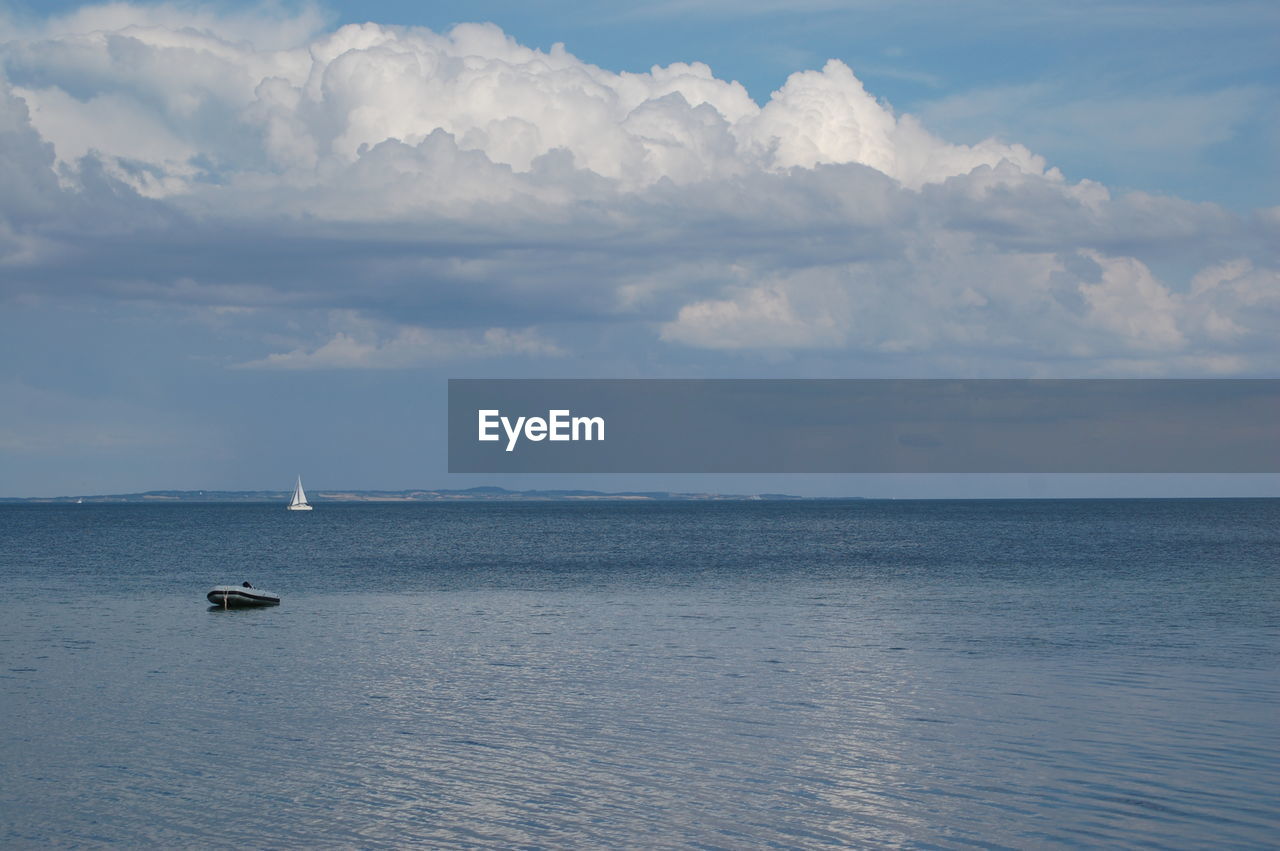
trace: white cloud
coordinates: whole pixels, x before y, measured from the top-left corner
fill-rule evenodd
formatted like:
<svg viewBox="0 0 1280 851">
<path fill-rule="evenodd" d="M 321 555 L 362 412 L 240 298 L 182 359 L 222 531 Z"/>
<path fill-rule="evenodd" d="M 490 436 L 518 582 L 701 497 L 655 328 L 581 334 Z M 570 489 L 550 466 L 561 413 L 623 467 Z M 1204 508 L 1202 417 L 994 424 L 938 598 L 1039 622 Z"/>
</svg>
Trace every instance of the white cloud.
<svg viewBox="0 0 1280 851">
<path fill-rule="evenodd" d="M 1026 147 L 989 140 L 970 146 L 949 143 L 879 101 L 838 61 L 794 74 L 763 108 L 698 62 L 620 74 L 584 63 L 560 46 L 542 52 L 520 45 L 492 25 L 462 25 L 445 34 L 367 24 L 316 34 L 305 14 L 269 44 L 239 37 L 246 24 L 194 14 L 189 28 L 177 7 L 114 7 L 61 20 L 0 46 L 0 265 L 23 272 L 0 281 L 1 292 L 81 295 L 205 306 L 236 322 L 241 308 L 303 324 L 243 367 L 282 369 L 401 368 L 457 359 L 554 356 L 565 352 L 533 329 L 557 325 L 643 331 L 659 351 L 794 351 L 833 357 L 909 357 L 1022 365 L 1041 374 L 1273 371 L 1276 353 L 1279 213 L 1262 210 L 1247 219 L 1215 206 L 1138 193 L 1117 195 L 1094 181 L 1071 183 Z M 326 325 L 298 320 L 298 311 L 342 317 Z"/>
<path fill-rule="evenodd" d="M 317 347 L 302 346 L 239 365 L 239 368 L 296 370 L 319 369 L 397 369 L 431 365 L 440 362 L 516 355 L 534 357 L 555 357 L 564 354 L 554 343 L 543 338 L 533 329 L 489 328 L 479 334 L 456 330 L 403 326 L 390 329 L 347 312 L 338 316 L 338 322 L 346 326 Z"/>
<path fill-rule="evenodd" d="M 863 163 L 914 187 L 1007 159 L 1034 173 L 1044 164 L 1024 148 L 989 141 L 973 147 L 946 144 L 872 98 L 846 65 L 833 59 L 821 71 L 796 72 L 761 110 L 739 84 L 716 79 L 701 62 L 653 68 L 648 74 L 615 73 L 584 63 L 557 45 L 546 53 L 521 46 L 491 24 L 462 24 L 446 34 L 369 24 L 349 25 L 300 45 L 266 50 L 230 36 L 243 27 L 218 27 L 201 17 L 185 28 L 173 25 L 173 8 L 108 7 L 96 14 L 89 9 L 47 30 L 43 38 L 17 40 L 6 50 L 5 65 L 33 107 L 33 124 L 69 164 L 93 148 L 111 160 L 142 164 L 158 173 L 156 184 L 172 191 L 193 181 L 197 161 L 234 171 L 312 171 L 325 162 L 351 164 L 365 151 L 391 139 L 415 147 L 437 130 L 452 135 L 462 149 L 482 151 L 490 161 L 527 173 L 537 158 L 555 150 L 569 151 L 575 164 L 635 189 L 665 179 L 686 183 L 758 169 L 777 170 L 827 163 Z"/>
<path fill-rule="evenodd" d="M 1280 269 L 1258 269 L 1248 258 L 1236 258 L 1201 270 L 1192 280 L 1188 303 L 1206 339 L 1221 343 L 1258 342 L 1275 333 L 1280 324 Z"/>
<path fill-rule="evenodd" d="M 1006 160 L 1025 172 L 1042 173 L 1045 163 L 1024 148 L 988 140 L 972 147 L 947 144 L 931 135 L 910 115 L 899 118 L 869 95 L 846 64 L 831 59 L 821 71 L 795 72 L 759 114 L 746 124 L 742 136 L 751 144 L 770 148 L 770 164 L 780 168 L 796 166 L 809 168 L 820 163 L 858 163 L 869 166 L 914 188 L 968 172 L 981 165 L 994 166 Z"/>
<path fill-rule="evenodd" d="M 1089 307 L 1089 317 L 1091 321 L 1118 334 L 1122 339 L 1142 348 L 1161 349 L 1177 349 L 1186 342 L 1177 325 L 1176 317 L 1177 305 L 1173 297 L 1144 264 L 1132 258 L 1108 258 L 1094 252 L 1085 253 L 1101 267 L 1101 281 L 1094 284 L 1082 283 L 1079 288 Z"/>
<path fill-rule="evenodd" d="M 675 320 L 662 326 L 661 338 L 667 341 L 711 349 L 801 349 L 838 347 L 845 341 L 841 319 L 822 309 L 798 312 L 788 288 L 761 286 L 738 291 L 729 298 L 700 301 L 682 307 Z"/>
<path fill-rule="evenodd" d="M 114 177 L 147 197 L 160 197 L 182 191 L 199 170 L 190 161 L 200 153 L 194 146 L 178 138 L 149 110 L 131 98 L 112 93 L 103 94 L 81 102 L 56 87 L 36 90 L 14 87 L 13 94 L 27 103 L 33 124 L 41 129 L 43 137 L 59 139 L 56 154 L 63 163 L 73 163 L 92 153 L 100 155 Z"/>
</svg>

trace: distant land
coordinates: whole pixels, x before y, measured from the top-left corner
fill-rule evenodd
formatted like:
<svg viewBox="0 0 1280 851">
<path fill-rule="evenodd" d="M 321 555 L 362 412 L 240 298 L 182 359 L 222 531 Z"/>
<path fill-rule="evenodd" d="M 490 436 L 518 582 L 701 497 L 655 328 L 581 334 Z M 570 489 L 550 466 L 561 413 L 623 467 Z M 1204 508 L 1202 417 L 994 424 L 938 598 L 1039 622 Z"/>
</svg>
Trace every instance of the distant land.
<svg viewBox="0 0 1280 851">
<path fill-rule="evenodd" d="M 313 490 L 308 492 L 308 501 L 314 504 L 329 502 L 448 502 L 479 501 L 587 501 L 592 500 L 669 501 L 797 501 L 811 498 L 773 493 L 742 495 L 706 493 L 676 493 L 663 491 L 627 492 L 604 492 L 589 490 L 530 490 L 518 491 L 497 487 L 474 487 L 465 490 L 419 489 L 393 491 L 371 490 Z M 77 495 L 42 498 L 0 498 L 0 503 L 78 503 L 243 502 L 287 502 L 293 491 L 222 491 L 208 490 L 196 491 L 158 490 L 139 493 L 100 495 Z"/>
</svg>

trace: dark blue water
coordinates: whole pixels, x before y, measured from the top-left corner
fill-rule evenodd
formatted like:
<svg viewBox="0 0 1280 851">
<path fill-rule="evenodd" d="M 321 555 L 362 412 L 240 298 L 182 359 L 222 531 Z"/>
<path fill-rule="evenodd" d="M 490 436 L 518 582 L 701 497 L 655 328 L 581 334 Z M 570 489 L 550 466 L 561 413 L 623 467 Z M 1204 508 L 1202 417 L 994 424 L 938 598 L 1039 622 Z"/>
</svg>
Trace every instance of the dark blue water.
<svg viewBox="0 0 1280 851">
<path fill-rule="evenodd" d="M 1280 673 L 1280 500 L 961 502 L 321 504 L 307 515 L 274 505 L 0 506 L 0 844 L 16 848 L 83 845 L 550 847 L 1265 847 L 1280 844 Z M 213 585 L 248 580 L 284 595 L 279 609 L 210 612 L 203 594 Z"/>
</svg>

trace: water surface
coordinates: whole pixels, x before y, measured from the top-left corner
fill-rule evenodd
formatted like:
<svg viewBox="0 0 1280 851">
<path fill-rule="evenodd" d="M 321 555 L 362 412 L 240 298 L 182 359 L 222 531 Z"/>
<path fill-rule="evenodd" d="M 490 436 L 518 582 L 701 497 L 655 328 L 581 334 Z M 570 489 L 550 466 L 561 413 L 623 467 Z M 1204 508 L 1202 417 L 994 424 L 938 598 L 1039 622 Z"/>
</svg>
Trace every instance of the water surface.
<svg viewBox="0 0 1280 851">
<path fill-rule="evenodd" d="M 12 848 L 85 845 L 551 847 L 1041 847 L 1045 846 L 1264 847 L 1280 843 L 1279 788 L 1280 500 L 940 502 L 323 504 L 303 515 L 272 504 L 0 506 L 0 842 Z M 211 612 L 202 595 L 213 585 L 248 580 L 283 594 L 284 605 L 266 610 Z"/>
</svg>

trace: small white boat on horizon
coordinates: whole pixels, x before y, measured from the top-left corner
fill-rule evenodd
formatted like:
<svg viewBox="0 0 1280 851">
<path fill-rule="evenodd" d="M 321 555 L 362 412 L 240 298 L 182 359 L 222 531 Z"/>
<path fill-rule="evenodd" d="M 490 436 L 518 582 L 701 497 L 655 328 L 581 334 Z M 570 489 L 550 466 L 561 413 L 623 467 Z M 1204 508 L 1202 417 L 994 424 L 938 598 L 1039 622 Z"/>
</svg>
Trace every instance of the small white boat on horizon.
<svg viewBox="0 0 1280 851">
<path fill-rule="evenodd" d="M 296 486 L 287 510 L 296 511 L 309 511 L 314 509 L 308 502 L 299 476 L 297 480 Z"/>
<path fill-rule="evenodd" d="M 240 608 L 249 607 L 272 606 L 280 604 L 280 596 L 264 589 L 255 588 L 248 581 L 239 586 L 216 586 L 206 595 L 209 602 L 214 605 L 224 608 Z"/>
</svg>

